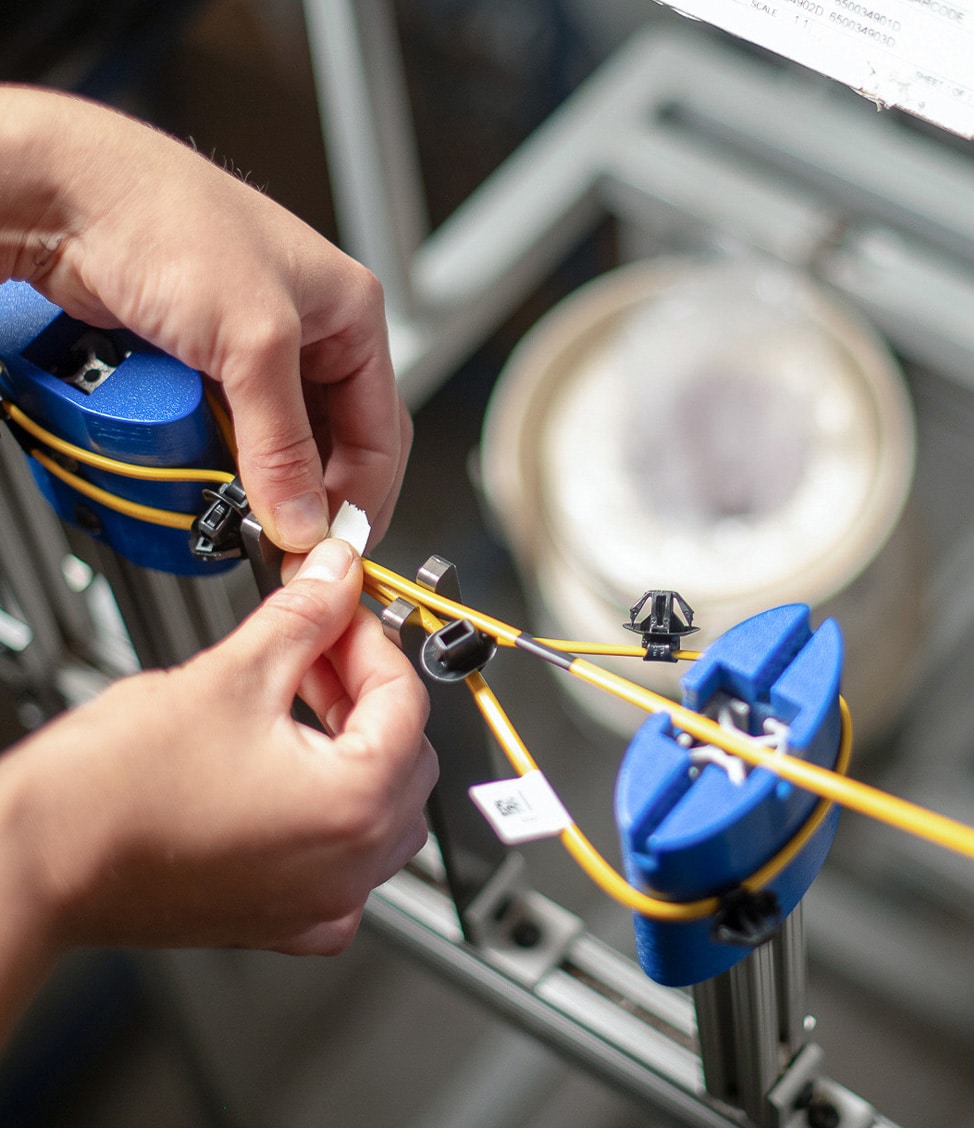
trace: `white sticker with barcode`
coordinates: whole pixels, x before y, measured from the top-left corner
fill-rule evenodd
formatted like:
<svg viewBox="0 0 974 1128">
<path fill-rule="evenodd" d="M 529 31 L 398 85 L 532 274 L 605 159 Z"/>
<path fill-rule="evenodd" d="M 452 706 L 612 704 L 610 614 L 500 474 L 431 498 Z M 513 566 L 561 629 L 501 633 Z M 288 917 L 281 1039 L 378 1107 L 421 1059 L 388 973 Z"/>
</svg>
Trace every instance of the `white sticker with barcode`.
<svg viewBox="0 0 974 1128">
<path fill-rule="evenodd" d="M 533 770 L 518 778 L 494 781 L 473 786 L 469 790 L 470 797 L 483 813 L 500 839 L 508 845 L 557 836 L 574 822 L 541 770 Z"/>
</svg>

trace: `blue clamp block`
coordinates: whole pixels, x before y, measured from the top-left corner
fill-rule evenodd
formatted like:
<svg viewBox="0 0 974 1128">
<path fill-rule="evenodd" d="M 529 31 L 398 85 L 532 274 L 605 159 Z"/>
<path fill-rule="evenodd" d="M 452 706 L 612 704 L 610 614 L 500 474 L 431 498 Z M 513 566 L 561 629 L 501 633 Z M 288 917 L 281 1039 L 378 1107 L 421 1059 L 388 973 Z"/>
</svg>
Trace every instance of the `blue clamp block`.
<svg viewBox="0 0 974 1128">
<path fill-rule="evenodd" d="M 120 461 L 153 467 L 176 467 L 233 470 L 233 464 L 208 405 L 201 375 L 125 330 L 98 331 L 68 316 L 25 283 L 9 282 L 0 287 L 0 392 L 42 428 L 80 447 Z M 118 512 L 84 496 L 30 459 L 31 470 L 42 492 L 62 518 L 78 526 L 136 564 L 181 575 L 213 574 L 233 566 L 237 561 L 203 561 L 192 554 L 190 533 L 146 522 Z M 200 483 L 141 481 L 85 466 L 71 469 L 91 484 L 145 506 L 198 515 L 206 507 Z"/>
<path fill-rule="evenodd" d="M 651 716 L 638 731 L 625 756 L 617 782 L 615 808 L 628 881 L 660 899 L 683 902 L 730 895 L 793 839 L 819 802 L 816 796 L 781 779 L 766 768 L 746 769 L 736 757 L 722 763 L 722 753 L 693 752 L 677 734 L 666 714 Z M 712 644 L 682 679 L 684 706 L 709 715 L 736 713 L 735 725 L 753 736 L 763 736 L 767 722 L 787 725 L 787 753 L 830 769 L 835 765 L 841 741 L 840 687 L 842 641 L 838 625 L 830 619 L 812 634 L 807 606 L 796 604 L 771 609 L 732 628 Z M 668 986 L 685 986 L 713 977 L 745 957 L 750 947 L 713 937 L 714 917 L 685 922 L 661 922 L 636 914 L 637 950 L 642 967 L 653 980 Z M 768 885 L 780 920 L 794 909 L 823 864 L 837 826 L 838 809 L 833 807 L 799 855 Z"/>
</svg>

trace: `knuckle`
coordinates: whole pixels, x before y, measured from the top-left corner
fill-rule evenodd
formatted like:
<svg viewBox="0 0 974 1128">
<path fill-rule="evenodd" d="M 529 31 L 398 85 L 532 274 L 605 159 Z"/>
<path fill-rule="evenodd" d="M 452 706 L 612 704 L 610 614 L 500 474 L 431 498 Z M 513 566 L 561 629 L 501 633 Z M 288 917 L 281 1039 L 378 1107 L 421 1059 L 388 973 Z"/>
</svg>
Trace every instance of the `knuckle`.
<svg viewBox="0 0 974 1128">
<path fill-rule="evenodd" d="M 385 822 L 378 796 L 370 791 L 362 794 L 355 799 L 349 799 L 341 818 L 343 836 L 349 844 L 354 844 L 355 852 L 369 854 L 381 845 L 385 837 Z"/>
<path fill-rule="evenodd" d="M 300 341 L 301 326 L 297 311 L 290 307 L 263 306 L 258 310 L 248 309 L 246 319 L 233 327 L 232 348 L 242 355 L 258 359 L 278 356 L 283 350 L 294 349 L 295 355 Z"/>
<path fill-rule="evenodd" d="M 308 634 L 309 629 L 316 633 L 320 630 L 326 607 L 321 598 L 321 585 L 306 585 L 299 582 L 294 582 L 274 592 L 272 597 L 273 607 L 278 613 L 279 631 L 283 636 L 293 641 Z"/>
<path fill-rule="evenodd" d="M 341 339 L 359 349 L 367 351 L 377 347 L 377 341 L 386 339 L 385 295 L 382 284 L 372 272 L 357 264 L 357 268 L 348 280 L 339 314 L 341 325 L 339 335 Z"/>
<path fill-rule="evenodd" d="M 375 274 L 363 266 L 356 274 L 356 296 L 361 309 L 373 315 L 384 316 L 384 288 Z"/>
<path fill-rule="evenodd" d="M 252 449 L 250 460 L 253 468 L 266 480 L 284 483 L 314 474 L 316 480 L 320 479 L 318 448 L 310 434 L 304 434 L 292 437 L 282 436 L 278 431 L 275 435 L 276 442 L 273 447 L 267 446 Z"/>
</svg>

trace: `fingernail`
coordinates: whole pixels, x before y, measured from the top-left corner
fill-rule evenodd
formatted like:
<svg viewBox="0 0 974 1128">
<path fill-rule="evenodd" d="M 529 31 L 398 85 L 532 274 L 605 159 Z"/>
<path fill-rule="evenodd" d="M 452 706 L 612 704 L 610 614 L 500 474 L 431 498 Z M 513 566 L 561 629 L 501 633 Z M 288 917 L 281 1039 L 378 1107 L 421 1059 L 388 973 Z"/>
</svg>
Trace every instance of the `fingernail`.
<svg viewBox="0 0 974 1128">
<path fill-rule="evenodd" d="M 353 548 L 346 541 L 338 539 L 327 539 L 319 543 L 309 554 L 299 572 L 301 578 L 317 579 L 332 583 L 340 581 L 348 574 L 356 555 Z"/>
<path fill-rule="evenodd" d="M 324 538 L 328 532 L 329 517 L 326 500 L 321 493 L 312 492 L 287 500 L 274 508 L 274 519 L 279 538 L 283 540 L 288 548 L 298 551 L 309 549 Z"/>
</svg>

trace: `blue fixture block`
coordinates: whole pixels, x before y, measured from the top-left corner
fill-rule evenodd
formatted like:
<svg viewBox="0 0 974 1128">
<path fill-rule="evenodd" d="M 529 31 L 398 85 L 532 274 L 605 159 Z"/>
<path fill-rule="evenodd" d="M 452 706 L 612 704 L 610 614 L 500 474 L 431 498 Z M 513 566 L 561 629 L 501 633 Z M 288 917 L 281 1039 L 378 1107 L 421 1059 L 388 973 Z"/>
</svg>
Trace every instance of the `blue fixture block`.
<svg viewBox="0 0 974 1128">
<path fill-rule="evenodd" d="M 235 470 L 208 404 L 201 375 L 125 330 L 98 330 L 70 317 L 25 283 L 8 282 L 0 286 L 0 393 L 45 430 L 82 448 L 119 461 L 158 468 L 171 467 Z M 192 552 L 190 532 L 149 523 L 89 499 L 30 459 L 31 470 L 44 496 L 63 519 L 78 526 L 136 564 L 180 575 L 211 575 L 235 565 L 235 560 L 215 562 L 198 559 Z M 202 483 L 141 481 L 79 464 L 70 468 L 79 477 L 108 492 L 152 508 L 197 515 L 205 509 Z M 26 435 L 22 443 L 28 450 L 35 443 Z"/>
<path fill-rule="evenodd" d="M 660 899 L 683 902 L 730 894 L 787 845 L 810 817 L 818 797 L 783 780 L 766 768 L 749 768 L 719 752 L 692 750 L 686 737 L 679 739 L 668 716 L 652 715 L 638 731 L 625 756 L 617 782 L 615 808 L 628 881 Z M 786 752 L 828 769 L 835 765 L 841 740 L 840 689 L 842 641 L 838 625 L 830 619 L 812 633 L 808 607 L 796 604 L 771 609 L 735 626 L 713 643 L 682 679 L 684 706 L 711 716 L 735 717 L 733 726 L 759 738 L 776 725 L 786 726 Z M 641 964 L 650 978 L 669 986 L 696 984 L 727 969 L 747 954 L 749 947 L 713 937 L 713 917 L 687 922 L 662 922 L 636 915 L 637 948 Z M 794 909 L 824 862 L 836 828 L 838 812 L 834 807 L 801 852 L 769 885 L 781 920 Z"/>
</svg>

